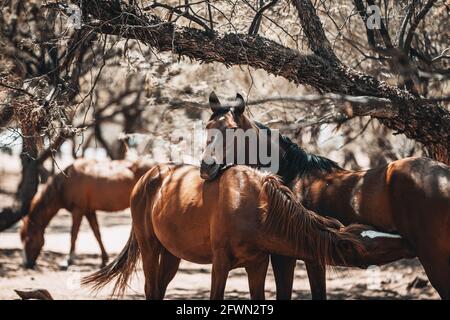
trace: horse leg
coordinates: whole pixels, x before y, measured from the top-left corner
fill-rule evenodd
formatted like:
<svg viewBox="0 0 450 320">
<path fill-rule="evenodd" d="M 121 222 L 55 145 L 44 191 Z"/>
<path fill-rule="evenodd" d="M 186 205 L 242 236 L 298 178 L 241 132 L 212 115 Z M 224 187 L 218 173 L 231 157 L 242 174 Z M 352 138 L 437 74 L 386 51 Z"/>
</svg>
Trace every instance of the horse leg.
<svg viewBox="0 0 450 320">
<path fill-rule="evenodd" d="M 101 265 L 102 267 L 106 265 L 108 261 L 108 255 L 105 249 L 102 241 L 97 218 L 96 213 L 95 211 L 91 211 L 86 214 L 86 216 L 88 221 L 96 239 L 100 247 L 101 253 L 102 263 Z"/>
<path fill-rule="evenodd" d="M 159 290 L 162 298 L 164 298 L 167 287 L 170 282 L 176 274 L 178 270 L 180 262 L 180 258 L 177 257 L 172 254 L 166 249 L 162 248 L 158 273 Z"/>
<path fill-rule="evenodd" d="M 444 300 L 450 300 L 450 252 L 439 251 L 437 255 L 435 251 L 434 257 L 429 255 L 430 254 L 418 255 L 418 256 L 423 266 L 431 284 L 436 290 L 440 296 Z"/>
<path fill-rule="evenodd" d="M 291 299 L 293 283 L 294 271 L 296 263 L 296 259 L 294 258 L 272 254 L 271 255 L 271 262 L 274 274 L 276 285 L 276 290 L 277 300 L 289 300 Z"/>
<path fill-rule="evenodd" d="M 248 275 L 248 279 L 250 292 L 250 296 L 252 300 L 265 300 L 265 281 L 268 267 L 269 259 L 267 254 L 261 261 L 259 260 L 252 265 L 245 268 Z"/>
<path fill-rule="evenodd" d="M 305 262 L 307 272 L 309 280 L 311 291 L 313 301 L 314 300 L 327 300 L 326 291 L 326 271 L 325 266 L 314 262 Z"/>
<path fill-rule="evenodd" d="M 72 212 L 72 218 L 71 239 L 71 243 L 68 261 L 67 262 L 68 265 L 72 265 L 74 263 L 75 257 L 75 247 L 77 238 L 83 215 L 82 211 L 75 208 Z"/>
<path fill-rule="evenodd" d="M 159 300 L 163 298 L 160 292 L 159 287 L 158 279 L 159 263 L 159 258 L 161 251 L 162 247 L 157 238 L 154 236 L 149 239 L 142 239 L 145 241 L 140 241 L 139 236 L 137 239 L 140 249 L 142 258 L 143 270 L 145 278 L 145 295 L 147 300 Z"/>
<path fill-rule="evenodd" d="M 231 263 L 228 257 L 228 253 L 221 250 L 222 251 L 214 252 L 212 271 L 212 276 L 211 287 L 210 300 L 223 300 L 224 296 L 225 288 L 229 272 L 231 268 Z"/>
</svg>

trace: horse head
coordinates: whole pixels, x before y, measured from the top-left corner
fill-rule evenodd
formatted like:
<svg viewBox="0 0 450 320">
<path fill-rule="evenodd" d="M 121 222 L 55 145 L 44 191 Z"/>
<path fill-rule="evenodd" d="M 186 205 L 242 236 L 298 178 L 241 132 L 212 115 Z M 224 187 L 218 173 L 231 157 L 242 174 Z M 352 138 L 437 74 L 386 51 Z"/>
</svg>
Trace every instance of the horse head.
<svg viewBox="0 0 450 320">
<path fill-rule="evenodd" d="M 27 268 L 34 268 L 37 259 L 44 244 L 44 232 L 43 228 L 41 228 L 27 216 L 23 219 L 23 223 L 20 231 L 20 235 L 23 246 L 23 265 Z"/>
<path fill-rule="evenodd" d="M 258 142 L 257 140 L 249 141 L 251 139 L 245 140 L 245 145 L 236 143 L 237 134 L 243 133 L 244 139 L 248 138 L 251 131 L 258 132 L 257 127 L 246 117 L 244 113 L 246 106 L 244 99 L 239 93 L 234 100 L 223 105 L 213 91 L 209 97 L 209 104 L 212 112 L 213 112 L 206 126 L 207 136 L 207 144 L 201 162 L 200 173 L 202 178 L 206 180 L 211 180 L 217 177 L 221 170 L 228 165 L 233 164 L 246 164 L 251 165 L 251 163 L 247 163 L 248 158 L 239 161 L 239 154 L 249 155 L 249 144 Z"/>
</svg>

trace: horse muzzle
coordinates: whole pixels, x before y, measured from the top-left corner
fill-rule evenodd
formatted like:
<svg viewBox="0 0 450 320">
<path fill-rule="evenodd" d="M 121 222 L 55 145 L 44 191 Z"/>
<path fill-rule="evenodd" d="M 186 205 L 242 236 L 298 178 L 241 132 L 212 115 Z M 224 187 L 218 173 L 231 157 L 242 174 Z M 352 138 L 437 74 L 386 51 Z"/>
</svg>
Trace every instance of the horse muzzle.
<svg viewBox="0 0 450 320">
<path fill-rule="evenodd" d="M 220 171 L 224 166 L 223 164 L 219 164 L 215 163 L 209 164 L 204 161 L 202 161 L 200 167 L 200 175 L 202 179 L 209 181 L 215 179 L 218 175 Z"/>
<path fill-rule="evenodd" d="M 34 269 L 36 262 L 28 259 L 26 253 L 24 249 L 22 252 L 23 263 L 23 267 L 27 269 Z"/>
<path fill-rule="evenodd" d="M 23 262 L 23 267 L 27 269 L 34 269 L 36 265 L 36 262 L 34 261 L 32 261 L 24 259 Z"/>
</svg>

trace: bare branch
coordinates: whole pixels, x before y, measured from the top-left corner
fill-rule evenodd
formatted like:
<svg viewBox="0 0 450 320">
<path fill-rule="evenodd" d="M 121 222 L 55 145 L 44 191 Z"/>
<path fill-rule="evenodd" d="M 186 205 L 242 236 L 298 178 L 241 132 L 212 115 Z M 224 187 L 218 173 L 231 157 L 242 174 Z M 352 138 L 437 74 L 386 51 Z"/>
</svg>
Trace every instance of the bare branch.
<svg viewBox="0 0 450 320">
<path fill-rule="evenodd" d="M 0 82 L 0 86 L 4 87 L 11 90 L 17 91 L 23 94 L 27 95 L 32 98 L 36 99 L 37 97 L 35 96 L 31 93 L 24 89 L 17 87 L 4 83 Z"/>
<path fill-rule="evenodd" d="M 406 32 L 407 27 L 410 20 L 412 16 L 416 6 L 418 2 L 418 0 L 414 0 L 409 4 L 407 13 L 404 18 L 401 25 L 399 36 L 398 44 L 400 48 L 404 48 L 404 44 L 405 42 L 404 40 Z"/>
<path fill-rule="evenodd" d="M 144 9 L 144 10 L 148 10 L 153 9 L 159 7 L 161 7 L 168 10 L 172 13 L 175 13 L 183 17 L 196 23 L 205 29 L 209 33 L 213 32 L 212 24 L 212 20 L 209 21 L 211 21 L 210 26 L 211 24 L 211 27 L 207 26 L 202 20 L 195 16 L 190 14 L 189 11 L 189 5 L 188 1 L 183 7 L 186 9 L 183 11 L 177 8 L 181 6 L 175 7 L 173 7 L 169 5 L 162 3 L 154 2 L 153 4 L 145 8 Z"/>
<path fill-rule="evenodd" d="M 279 0 L 272 0 L 260 8 L 255 15 L 248 32 L 249 35 L 256 35 L 258 32 L 262 18 L 263 15 L 265 11 L 274 6 L 278 1 Z"/>
<path fill-rule="evenodd" d="M 412 22 L 405 41 L 403 45 L 403 49 L 407 52 L 408 52 L 411 45 L 411 42 L 415 31 L 421 20 L 425 18 L 425 17 L 429 11 L 437 1 L 438 0 L 429 0 L 426 4 L 415 18 L 413 22 Z"/>
<path fill-rule="evenodd" d="M 330 42 L 326 37 L 322 24 L 317 14 L 314 6 L 310 0 L 291 0 L 297 9 L 302 27 L 308 40 L 309 46 L 312 51 L 317 55 L 330 61 L 337 62 L 338 60 L 333 50 Z"/>
</svg>

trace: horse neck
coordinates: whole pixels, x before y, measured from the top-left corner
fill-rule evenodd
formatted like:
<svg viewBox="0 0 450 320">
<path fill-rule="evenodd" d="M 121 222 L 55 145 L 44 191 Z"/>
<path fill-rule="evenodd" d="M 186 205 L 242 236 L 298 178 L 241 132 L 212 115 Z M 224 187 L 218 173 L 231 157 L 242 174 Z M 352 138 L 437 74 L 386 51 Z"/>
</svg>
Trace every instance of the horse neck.
<svg viewBox="0 0 450 320">
<path fill-rule="evenodd" d="M 280 143 L 280 167 L 277 173 L 283 180 L 286 185 L 294 185 L 299 179 L 304 184 L 308 185 L 310 183 L 319 179 L 325 179 L 327 176 L 335 174 L 337 172 L 346 172 L 347 170 L 343 169 L 335 162 L 327 158 L 309 153 L 295 144 L 285 137 L 283 137 Z"/>
<path fill-rule="evenodd" d="M 271 150 L 269 151 L 273 153 L 272 149 L 274 146 L 272 138 L 272 131 L 267 127 L 258 122 L 254 122 L 245 117 L 240 125 L 245 130 L 255 130 L 257 138 L 258 151 L 260 151 L 261 141 L 260 142 L 261 136 L 261 130 L 268 130 L 265 143 L 267 143 L 267 150 Z M 245 163 L 247 166 L 258 169 L 262 169 L 266 167 L 267 163 L 261 163 L 258 155 L 256 164 L 252 163 Z M 246 147 L 245 154 L 248 155 L 250 154 L 250 150 Z M 278 147 L 278 141 L 275 145 Z M 278 159 L 281 159 L 280 154 Z"/>
<path fill-rule="evenodd" d="M 28 215 L 28 219 L 31 224 L 35 227 L 44 230 L 50 221 L 57 213 L 59 209 L 63 207 L 61 199 L 61 192 L 52 187 L 52 182 L 48 184 L 42 192 L 36 195 L 34 199 Z"/>
<path fill-rule="evenodd" d="M 317 170 L 311 172 L 306 175 L 298 176 L 291 180 L 286 184 L 293 190 L 299 191 L 299 197 L 296 199 L 302 199 L 302 201 L 307 201 L 304 203 L 302 202 L 305 206 L 311 209 L 307 204 L 310 194 L 310 189 L 313 183 L 317 183 L 319 182 L 326 181 L 326 183 L 322 184 L 323 188 L 320 190 L 324 192 L 326 188 L 333 185 L 329 182 L 334 180 L 332 178 L 336 176 L 338 171 L 341 172 L 347 172 L 347 170 L 339 170 L 335 169 L 330 172 L 325 172 Z"/>
<path fill-rule="evenodd" d="M 347 171 L 340 167 L 333 161 L 324 157 L 308 153 L 290 140 L 289 138 L 280 135 L 278 136 L 279 152 L 279 167 L 277 173 L 286 185 L 293 185 L 294 182 L 300 178 L 306 182 L 324 178 L 328 175 L 338 171 L 342 172 Z M 271 129 L 260 123 L 255 121 L 251 121 L 244 117 L 240 126 L 243 128 L 250 128 L 255 130 L 259 133 L 260 130 L 268 130 L 271 137 L 273 134 Z M 249 165 L 251 166 L 259 168 L 259 164 L 257 165 Z M 258 139 L 261 137 L 258 133 Z M 272 138 L 268 141 L 272 142 Z M 259 146 L 260 141 L 258 141 Z"/>
</svg>

